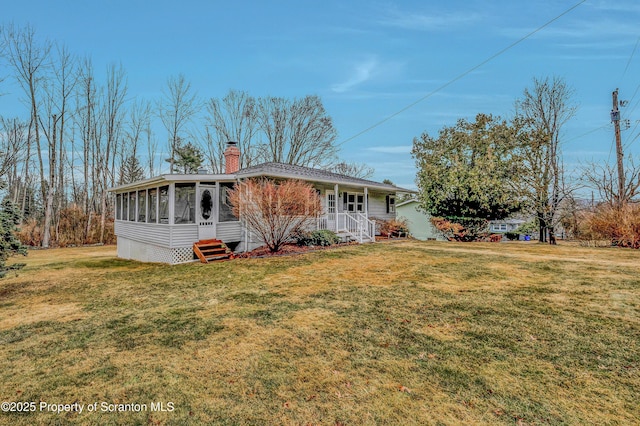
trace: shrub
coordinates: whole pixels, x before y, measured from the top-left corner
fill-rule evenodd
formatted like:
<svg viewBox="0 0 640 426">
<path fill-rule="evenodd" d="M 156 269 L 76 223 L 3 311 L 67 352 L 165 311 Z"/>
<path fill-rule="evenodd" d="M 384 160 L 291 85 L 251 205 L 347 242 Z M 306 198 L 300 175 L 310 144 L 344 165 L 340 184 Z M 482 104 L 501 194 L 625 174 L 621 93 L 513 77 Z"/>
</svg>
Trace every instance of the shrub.
<svg viewBox="0 0 640 426">
<path fill-rule="evenodd" d="M 502 235 L 500 234 L 492 234 L 488 236 L 488 241 L 491 242 L 501 242 L 502 240 Z M 517 240 L 517 237 L 516 238 Z"/>
<path fill-rule="evenodd" d="M 52 238 L 51 245 L 59 247 L 76 246 L 87 244 L 96 244 L 100 242 L 100 216 L 95 213 L 88 214 L 84 212 L 76 205 L 72 205 L 60 211 L 57 226 L 52 226 L 51 231 Z M 21 242 L 28 246 L 40 246 L 42 240 L 43 232 L 42 226 L 40 221 L 34 218 L 31 218 L 23 223 L 17 235 Z M 114 222 L 113 218 L 107 218 L 105 222 L 104 238 L 103 244 L 114 244 L 116 241 L 114 230 Z"/>
<path fill-rule="evenodd" d="M 432 224 L 450 241 L 461 241 L 465 242 L 474 241 L 488 241 L 492 237 L 489 237 L 487 232 L 488 226 L 488 221 L 480 218 L 454 218 L 432 217 L 431 220 Z"/>
<path fill-rule="evenodd" d="M 322 210 L 320 199 L 312 185 L 299 180 L 287 180 L 277 183 L 271 180 L 263 179 L 249 179 L 229 192 L 229 199 L 233 209 L 233 214 L 237 217 L 264 242 L 271 252 L 277 252 L 283 244 L 295 240 L 295 236 L 308 229 L 309 225 L 314 222 Z"/>
<path fill-rule="evenodd" d="M 340 243 L 341 239 L 337 234 L 329 230 L 317 230 L 310 232 L 304 232 L 297 235 L 296 240 L 297 244 L 301 246 L 328 246 Z"/>
<path fill-rule="evenodd" d="M 582 241 L 596 244 L 600 240 L 608 240 L 613 245 L 638 249 L 640 248 L 640 205 L 628 204 L 620 208 L 604 204 L 599 206 L 592 212 L 588 212 L 583 214 L 579 222 L 577 238 Z"/>
<path fill-rule="evenodd" d="M 389 237 L 395 237 L 403 235 L 408 235 L 409 232 L 407 220 L 405 219 L 392 219 L 380 221 L 380 231 L 381 235 Z"/>
<path fill-rule="evenodd" d="M 505 235 L 507 239 L 511 241 L 518 240 L 520 236 L 520 234 L 516 232 L 507 232 L 503 235 Z"/>
</svg>

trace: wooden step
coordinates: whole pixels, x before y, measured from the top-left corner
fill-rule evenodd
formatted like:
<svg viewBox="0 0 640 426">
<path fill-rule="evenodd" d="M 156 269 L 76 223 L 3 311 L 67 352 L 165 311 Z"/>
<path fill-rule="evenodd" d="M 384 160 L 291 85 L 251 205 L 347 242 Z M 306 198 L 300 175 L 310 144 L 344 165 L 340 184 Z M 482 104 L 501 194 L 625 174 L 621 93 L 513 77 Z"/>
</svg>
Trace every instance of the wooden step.
<svg viewBox="0 0 640 426">
<path fill-rule="evenodd" d="M 209 261 L 233 258 L 233 254 L 221 240 L 211 239 L 207 240 L 202 240 L 193 244 L 193 251 L 202 263 L 209 263 Z"/>
</svg>

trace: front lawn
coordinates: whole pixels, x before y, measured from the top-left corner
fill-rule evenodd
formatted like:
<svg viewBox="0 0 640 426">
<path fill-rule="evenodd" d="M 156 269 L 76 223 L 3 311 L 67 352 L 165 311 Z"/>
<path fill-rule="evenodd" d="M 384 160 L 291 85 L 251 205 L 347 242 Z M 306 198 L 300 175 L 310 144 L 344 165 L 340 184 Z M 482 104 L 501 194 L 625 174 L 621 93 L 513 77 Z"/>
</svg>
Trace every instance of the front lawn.
<svg viewBox="0 0 640 426">
<path fill-rule="evenodd" d="M 635 424 L 640 415 L 640 251 L 541 245 L 535 243 L 475 244 L 400 241 L 347 247 L 292 256 L 173 266 L 146 264 L 116 259 L 114 246 L 29 252 L 24 270 L 0 280 L 0 401 L 37 403 L 35 413 L 0 412 L 0 424 L 325 424 L 330 425 L 393 424 Z M 53 413 L 39 403 L 83 405 L 83 412 Z M 89 413 L 89 405 L 96 403 L 97 410 Z"/>
</svg>

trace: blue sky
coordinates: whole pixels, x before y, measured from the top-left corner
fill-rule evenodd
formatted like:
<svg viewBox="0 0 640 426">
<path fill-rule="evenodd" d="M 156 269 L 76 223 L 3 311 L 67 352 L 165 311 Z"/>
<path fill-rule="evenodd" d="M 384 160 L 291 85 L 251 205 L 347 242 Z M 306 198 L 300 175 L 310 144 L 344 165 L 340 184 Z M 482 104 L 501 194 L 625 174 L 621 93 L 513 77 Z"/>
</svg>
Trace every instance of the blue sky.
<svg viewBox="0 0 640 426">
<path fill-rule="evenodd" d="M 39 36 L 65 44 L 74 54 L 91 56 L 96 72 L 103 72 L 109 63 L 121 63 L 127 73 L 130 99 L 159 100 L 169 76 L 183 73 L 201 98 L 222 97 L 231 89 L 243 90 L 255 96 L 269 95 L 291 97 L 319 94 L 339 133 L 338 142 L 342 142 L 418 100 L 577 4 L 580 0 L 514 0 L 384 1 L 248 1 L 225 2 L 203 1 L 27 1 L 4 1 L 0 23 L 31 24 Z M 630 100 L 621 117 L 631 119 L 631 128 L 622 133 L 628 153 L 639 153 L 638 129 L 640 94 L 640 51 L 633 53 L 640 36 L 640 2 L 636 0 L 588 0 L 568 14 L 485 65 L 381 125 L 342 144 L 341 157 L 349 161 L 364 162 L 376 169 L 375 180 L 389 179 L 401 186 L 415 188 L 415 165 L 409 153 L 413 138 L 425 131 L 435 136 L 440 128 L 481 112 L 508 117 L 513 114 L 514 102 L 535 77 L 560 76 L 575 90 L 573 101 L 580 109 L 564 130 L 564 157 L 567 170 L 589 161 L 613 161 L 613 129 L 609 119 L 612 91 L 619 86 L 621 99 Z M 0 114 L 12 116 L 21 93 L 7 80 L 0 87 Z M 162 129 L 158 127 L 158 140 L 166 139 Z"/>
</svg>

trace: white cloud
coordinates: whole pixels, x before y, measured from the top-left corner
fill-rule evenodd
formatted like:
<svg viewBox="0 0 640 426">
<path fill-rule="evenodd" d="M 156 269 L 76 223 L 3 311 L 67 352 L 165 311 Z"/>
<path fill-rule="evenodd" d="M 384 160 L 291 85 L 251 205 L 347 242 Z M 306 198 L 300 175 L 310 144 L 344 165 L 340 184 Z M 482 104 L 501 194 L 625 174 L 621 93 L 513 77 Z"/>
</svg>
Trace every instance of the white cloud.
<svg viewBox="0 0 640 426">
<path fill-rule="evenodd" d="M 355 66 L 349 78 L 343 82 L 335 84 L 331 87 L 331 90 L 338 93 L 344 93 L 369 80 L 375 72 L 379 62 L 374 58 L 369 59 L 359 63 Z"/>
<path fill-rule="evenodd" d="M 481 15 L 474 13 L 469 13 L 466 11 L 459 13 L 447 13 L 443 14 L 431 13 L 425 13 L 403 12 L 396 10 L 389 12 L 385 18 L 378 22 L 383 25 L 396 27 L 408 30 L 429 31 L 436 31 L 445 30 L 450 31 L 452 27 L 458 27 L 468 25 L 481 19 Z"/>
</svg>

